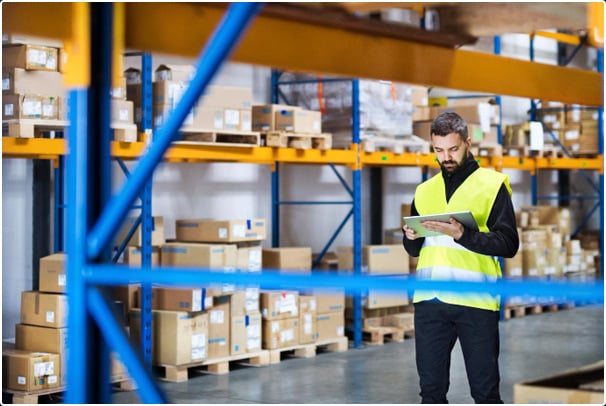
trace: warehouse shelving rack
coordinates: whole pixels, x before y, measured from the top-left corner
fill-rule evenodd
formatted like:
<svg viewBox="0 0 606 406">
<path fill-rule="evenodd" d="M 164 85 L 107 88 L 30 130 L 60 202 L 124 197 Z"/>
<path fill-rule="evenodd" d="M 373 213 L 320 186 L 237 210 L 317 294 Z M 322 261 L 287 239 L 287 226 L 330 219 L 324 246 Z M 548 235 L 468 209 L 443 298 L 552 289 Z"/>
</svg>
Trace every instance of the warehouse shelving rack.
<svg viewBox="0 0 606 406">
<path fill-rule="evenodd" d="M 179 17 L 182 26 L 202 31 L 195 38 L 210 38 L 209 27 L 214 27 L 222 14 L 222 7 L 180 3 L 163 4 L 61 3 L 11 3 L 4 6 L 4 25 L 6 30 L 67 38 L 71 66 L 66 75 L 70 90 L 69 153 L 67 157 L 68 221 L 67 262 L 70 336 L 79 338 L 70 340 L 68 370 L 87 373 L 68 373 L 67 403 L 111 403 L 108 378 L 109 348 L 116 349 L 136 383 L 142 402 L 161 403 L 167 400 L 118 325 L 113 310 L 99 287 L 127 283 L 159 283 L 190 286 L 208 282 L 253 283 L 268 287 L 341 286 L 356 292 L 363 288 L 384 289 L 459 289 L 471 292 L 482 291 L 515 294 L 530 290 L 538 294 L 548 292 L 580 297 L 603 297 L 603 283 L 564 286 L 530 281 L 523 284 L 498 284 L 405 281 L 359 276 L 325 275 L 313 277 L 290 275 L 219 274 L 197 269 L 154 269 L 151 273 L 135 269 L 117 269 L 108 262 L 107 247 L 122 218 L 145 185 L 173 139 L 191 107 L 222 61 L 226 59 L 242 31 L 259 9 L 260 3 L 236 3 L 232 5 L 201 55 L 198 72 L 175 112 L 155 134 L 153 142 L 147 146 L 140 143 L 124 146 L 109 140 L 108 98 L 112 55 L 110 41 L 115 31 L 123 32 L 128 25 L 127 45 L 132 48 L 159 52 L 175 50 L 185 55 L 198 51 L 196 41 L 191 41 L 191 34 L 169 29 L 166 21 Z M 449 60 L 442 68 L 455 72 L 446 86 L 442 72 L 434 72 L 429 76 L 414 69 L 390 70 L 391 74 L 368 73 L 367 67 L 339 59 L 338 64 L 356 70 L 357 77 L 381 77 L 408 83 L 432 83 L 439 86 L 465 89 L 472 84 L 460 72 L 477 67 L 498 67 L 500 62 L 504 69 L 519 67 L 523 73 L 547 73 L 530 92 L 518 84 L 512 84 L 510 94 L 538 95 L 544 92 L 549 98 L 549 86 L 543 86 L 555 79 L 579 78 L 579 90 L 566 97 L 580 103 L 599 99 L 591 86 L 599 82 L 599 77 L 510 61 L 490 59 L 460 51 L 444 50 L 403 40 L 386 40 L 391 47 L 385 48 L 384 40 L 365 34 L 336 32 L 329 27 L 319 27 L 262 16 L 248 33 L 243 47 L 234 53 L 234 59 L 287 69 L 297 67 L 320 71 L 339 71 L 336 67 L 322 66 L 305 54 L 305 47 L 285 47 L 285 58 L 293 57 L 287 64 L 274 53 L 259 52 L 273 38 L 277 48 L 285 41 L 310 40 L 295 28 L 320 38 L 313 52 L 337 46 L 361 48 L 356 41 L 344 41 L 343 35 L 377 43 L 373 51 L 384 52 L 389 49 L 399 55 L 417 54 L 425 48 L 428 57 Z M 392 164 L 387 155 L 378 152 L 375 158 L 362 155 L 359 150 L 310 152 L 300 156 L 293 151 L 275 151 L 269 148 L 256 148 L 252 151 L 229 151 L 219 148 L 198 148 L 194 150 L 178 146 L 171 148 L 166 160 L 232 161 L 271 164 L 275 161 L 297 163 L 329 163 L 338 161 L 359 168 L 368 160 L 378 159 L 386 165 Z M 23 156 L 31 158 L 53 159 L 64 154 L 67 148 L 64 140 L 7 140 L 3 138 L 3 157 Z M 112 155 L 140 161 L 118 194 L 110 196 L 108 192 L 107 171 Z M 508 93 L 486 78 L 471 76 L 477 89 Z M 48 24 L 47 16 L 51 14 L 72 24 Z M 96 68 L 90 62 L 89 51 L 101 61 Z M 90 79 L 91 70 L 104 78 L 97 82 Z M 204 7 L 205 13 L 192 13 L 192 8 Z M 375 64 L 370 69 L 384 69 L 388 64 Z M 89 176 L 95 176 L 104 182 L 89 182 Z M 155 32 L 154 40 L 149 43 L 149 32 Z M 391 157 L 395 161 L 405 162 L 403 157 Z M 523 79 L 519 69 L 511 71 Z M 276 28 L 285 34 L 275 37 Z M 293 55 L 289 48 L 303 55 Z M 256 50 L 250 53 L 251 42 Z M 406 164 L 417 165 L 412 159 Z"/>
</svg>

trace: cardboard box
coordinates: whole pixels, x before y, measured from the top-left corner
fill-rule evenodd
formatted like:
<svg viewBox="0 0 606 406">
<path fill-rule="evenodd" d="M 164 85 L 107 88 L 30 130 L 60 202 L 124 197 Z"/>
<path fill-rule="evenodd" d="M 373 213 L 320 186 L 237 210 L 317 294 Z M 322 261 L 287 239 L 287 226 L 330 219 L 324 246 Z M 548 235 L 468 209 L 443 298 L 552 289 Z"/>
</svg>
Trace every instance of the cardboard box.
<svg viewBox="0 0 606 406">
<path fill-rule="evenodd" d="M 57 293 L 64 293 L 66 289 L 66 271 L 65 267 L 66 255 L 62 252 L 41 258 L 39 264 L 40 268 L 39 283 L 39 289 L 42 292 Z"/>
<path fill-rule="evenodd" d="M 430 142 L 431 142 L 431 121 L 414 121 L 413 124 L 413 133 L 414 135 Z"/>
<path fill-rule="evenodd" d="M 257 312 L 252 312 L 246 315 L 246 324 L 247 342 L 246 344 L 247 352 L 251 352 L 260 351 L 262 348 L 262 317 L 260 312 L 256 311 Z"/>
<path fill-rule="evenodd" d="M 131 267 L 141 267 L 142 263 L 142 254 L 141 247 L 131 246 L 127 246 L 124 251 L 124 260 L 123 262 Z M 151 265 L 152 267 L 160 265 L 160 247 L 152 247 L 151 260 Z"/>
<path fill-rule="evenodd" d="M 60 98 L 52 96 L 43 96 L 35 94 L 15 94 L 13 95 L 3 95 L 2 100 L 3 107 L 2 112 L 3 120 L 28 119 L 37 119 L 56 120 L 59 116 L 59 110 Z"/>
<path fill-rule="evenodd" d="M 162 246 L 165 242 L 163 220 L 163 216 L 153 216 L 152 221 L 151 240 L 152 246 Z M 123 225 L 115 240 L 115 245 L 120 245 L 126 238 L 130 229 L 138 219 L 135 217 L 130 217 L 125 220 Z M 142 236 L 142 228 L 141 223 L 137 228 L 129 241 L 128 240 L 127 246 L 133 246 L 140 247 L 143 245 Z"/>
<path fill-rule="evenodd" d="M 312 261 L 312 252 L 311 247 L 282 247 L 280 248 L 275 248 L 263 249 L 262 257 L 263 259 L 263 269 L 289 271 L 299 273 L 311 273 Z"/>
<path fill-rule="evenodd" d="M 15 348 L 19 350 L 41 352 L 57 354 L 60 356 L 60 361 L 61 365 L 67 365 L 67 356 L 68 332 L 67 328 L 54 328 L 37 326 L 22 324 L 17 324 L 15 328 Z M 65 367 L 60 370 L 61 381 L 61 385 L 66 384 Z"/>
<path fill-rule="evenodd" d="M 297 133 L 307 133 L 320 134 L 322 131 L 322 118 L 320 112 L 300 109 L 295 110 L 281 110 L 276 112 L 275 123 L 277 131 L 285 131 Z"/>
<path fill-rule="evenodd" d="M 370 289 L 367 294 L 367 295 L 363 297 L 363 304 L 364 308 L 371 309 L 375 309 L 402 306 L 409 304 L 408 292 L 388 292 Z M 347 307 L 353 307 L 349 306 L 349 302 Z"/>
<path fill-rule="evenodd" d="M 318 334 L 317 341 L 319 342 L 327 340 L 344 336 L 345 326 L 344 311 L 340 311 L 338 312 L 323 313 L 317 315 L 317 324 Z"/>
<path fill-rule="evenodd" d="M 284 348 L 296 345 L 299 343 L 299 317 L 292 317 L 287 319 L 275 320 L 263 320 L 262 335 L 263 333 L 262 346 L 265 349 L 275 349 Z"/>
<path fill-rule="evenodd" d="M 162 265 L 171 266 L 182 266 L 203 267 L 216 268 L 227 267 L 235 267 L 237 260 L 237 247 L 233 245 L 221 244 L 182 243 L 181 243 L 166 243 L 161 248 L 161 261 Z"/>
<path fill-rule="evenodd" d="M 184 128 L 200 129 L 217 130 L 221 130 L 225 128 L 224 123 L 224 109 L 217 107 L 205 107 L 197 106 L 193 111 L 193 117 L 192 122 L 187 124 Z"/>
<path fill-rule="evenodd" d="M 408 256 L 401 243 L 392 245 L 366 245 L 362 247 L 362 272 L 370 274 L 405 274 L 409 273 Z M 337 247 L 337 255 L 339 262 L 338 268 L 341 270 L 347 270 L 351 271 L 353 268 L 353 247 Z"/>
<path fill-rule="evenodd" d="M 298 317 L 298 312 L 299 302 L 298 298 L 299 294 L 297 291 L 267 290 L 262 290 L 260 293 L 260 299 L 261 313 L 264 320 L 277 320 L 295 317 Z"/>
<path fill-rule="evenodd" d="M 256 241 L 264 240 L 266 237 L 266 219 L 219 220 L 205 219 L 181 219 L 176 221 L 176 237 L 178 241 L 201 242 L 233 242 Z"/>
<path fill-rule="evenodd" d="M 54 354 L 42 352 L 34 352 L 11 349 L 3 349 L 2 353 L 3 365 L 3 387 L 10 389 L 24 391 L 33 391 L 58 387 L 61 385 L 61 362 L 58 354 Z"/>
<path fill-rule="evenodd" d="M 126 100 L 121 100 L 113 98 L 110 102 L 111 108 L 111 123 L 123 123 L 130 124 L 134 123 L 134 102 Z"/>
<path fill-rule="evenodd" d="M 67 327 L 67 296 L 63 294 L 46 293 L 35 291 L 23 291 L 21 294 L 21 323 L 31 325 L 56 328 Z"/>
<path fill-rule="evenodd" d="M 192 65 L 173 65 L 161 64 L 156 68 L 155 73 L 155 81 L 179 81 L 188 82 L 192 79 L 195 74 L 195 67 Z"/>
<path fill-rule="evenodd" d="M 222 296 L 214 300 L 213 308 L 208 311 L 209 321 L 208 358 L 212 359 L 229 356 L 230 352 L 230 315 L 229 296 Z"/>
<path fill-rule="evenodd" d="M 523 277 L 523 256 L 521 248 L 516 255 L 512 258 L 504 258 L 504 265 L 505 269 L 503 271 L 506 277 Z"/>
<path fill-rule="evenodd" d="M 248 338 L 247 334 L 246 315 L 240 315 L 238 316 L 231 316 L 230 339 L 230 355 L 236 355 L 243 354 L 247 352 L 247 344 Z"/>
<path fill-rule="evenodd" d="M 235 109 L 237 110 L 246 109 L 250 110 L 252 106 L 252 88 L 246 87 L 223 86 L 215 85 L 211 85 L 206 87 L 206 92 L 199 100 L 199 105 L 205 107 L 219 107 L 227 109 Z"/>
<path fill-rule="evenodd" d="M 316 296 L 311 296 L 299 295 L 299 324 L 300 328 L 299 335 L 299 344 L 314 343 L 317 339 L 317 311 Z"/>
<path fill-rule="evenodd" d="M 209 314 L 205 312 L 192 313 L 175 311 L 153 310 L 152 335 L 152 360 L 154 364 L 176 366 L 204 360 L 208 358 Z M 132 309 L 130 316 L 130 325 L 131 337 L 134 342 L 141 342 L 141 309 Z"/>
<path fill-rule="evenodd" d="M 275 117 L 277 112 L 286 111 L 292 111 L 300 108 L 298 106 L 294 106 L 274 104 L 266 104 L 262 105 L 252 105 L 252 130 L 262 132 L 273 131 L 277 130 Z"/>
<path fill-rule="evenodd" d="M 23 44 L 21 45 L 15 45 L 3 46 L 2 59 L 3 66 L 8 67 L 22 68 L 28 70 L 58 71 L 58 49 L 50 47 L 35 45 L 29 45 Z"/>
<path fill-rule="evenodd" d="M 306 295 L 312 295 L 316 297 L 317 314 L 329 313 L 339 311 L 343 312 L 345 309 L 345 292 L 343 289 L 323 288 L 316 288 L 306 292 Z"/>
<path fill-rule="evenodd" d="M 260 271 L 262 267 L 262 254 L 263 248 L 260 246 L 253 246 L 251 247 L 238 247 L 237 252 L 237 268 L 243 270 L 256 271 Z"/>
<path fill-rule="evenodd" d="M 155 287 L 152 288 L 152 308 L 158 310 L 178 311 L 197 312 L 203 311 L 213 307 L 213 299 L 212 295 L 208 295 L 207 289 L 203 287 L 199 288 L 166 287 Z M 141 288 L 139 288 L 137 297 L 141 299 Z M 140 300 L 137 307 L 141 307 Z"/>
<path fill-rule="evenodd" d="M 50 96 L 62 96 L 66 95 L 67 88 L 63 85 L 63 77 L 59 72 L 41 71 L 29 71 L 19 68 L 2 67 L 2 85 L 3 95 L 12 94 L 34 94 Z"/>
<path fill-rule="evenodd" d="M 553 403 L 576 404 L 604 404 L 604 360 L 579 368 L 558 373 L 547 377 L 520 382 L 514 385 L 513 401 L 517 404 L 548 404 Z"/>
</svg>

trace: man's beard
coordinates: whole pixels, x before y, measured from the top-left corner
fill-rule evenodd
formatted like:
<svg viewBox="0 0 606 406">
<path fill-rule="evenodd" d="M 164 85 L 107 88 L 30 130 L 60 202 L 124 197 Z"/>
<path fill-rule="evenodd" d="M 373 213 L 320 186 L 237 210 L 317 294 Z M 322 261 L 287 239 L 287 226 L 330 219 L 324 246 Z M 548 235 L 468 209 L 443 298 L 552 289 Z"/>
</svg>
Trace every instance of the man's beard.
<svg viewBox="0 0 606 406">
<path fill-rule="evenodd" d="M 442 170 L 447 172 L 447 173 L 451 174 L 457 171 L 462 167 L 465 162 L 467 158 L 468 152 L 467 148 L 465 148 L 465 151 L 462 158 L 461 162 L 457 162 L 452 160 L 440 162 L 440 166 Z"/>
</svg>

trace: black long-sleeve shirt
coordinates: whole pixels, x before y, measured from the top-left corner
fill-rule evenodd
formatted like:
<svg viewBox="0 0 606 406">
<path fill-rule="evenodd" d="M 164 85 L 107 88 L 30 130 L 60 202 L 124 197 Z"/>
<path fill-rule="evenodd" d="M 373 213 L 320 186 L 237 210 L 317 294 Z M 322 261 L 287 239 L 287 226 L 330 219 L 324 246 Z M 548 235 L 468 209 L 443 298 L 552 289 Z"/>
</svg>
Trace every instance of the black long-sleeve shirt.
<svg viewBox="0 0 606 406">
<path fill-rule="evenodd" d="M 474 252 L 486 255 L 510 258 L 517 253 L 519 246 L 519 240 L 513 203 L 504 183 L 498 193 L 487 221 L 487 225 L 490 231 L 486 233 L 474 230 L 464 226 L 464 231 L 457 243 Z M 445 178 L 446 196 L 447 202 L 456 189 L 467 179 L 470 174 L 480 167 L 473 156 L 470 153 L 463 167 L 451 174 L 443 170 L 441 175 Z M 425 237 L 409 240 L 404 233 L 403 245 L 410 256 L 418 257 Z M 411 215 L 415 216 L 419 214 L 413 201 L 411 207 Z M 474 203 L 469 201 L 470 206 Z"/>
</svg>

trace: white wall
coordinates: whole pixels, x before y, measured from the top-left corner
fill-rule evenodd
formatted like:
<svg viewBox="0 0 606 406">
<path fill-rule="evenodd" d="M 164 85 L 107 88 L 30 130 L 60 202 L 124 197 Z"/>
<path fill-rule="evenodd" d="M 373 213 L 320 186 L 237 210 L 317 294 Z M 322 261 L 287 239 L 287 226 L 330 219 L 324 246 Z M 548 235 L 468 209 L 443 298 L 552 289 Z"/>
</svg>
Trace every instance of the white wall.
<svg viewBox="0 0 606 406">
<path fill-rule="evenodd" d="M 32 290 L 32 161 L 22 159 L 3 159 L 2 170 L 2 339 L 13 338 L 15 334 L 15 326 L 20 320 L 20 301 L 22 290 Z"/>
</svg>

